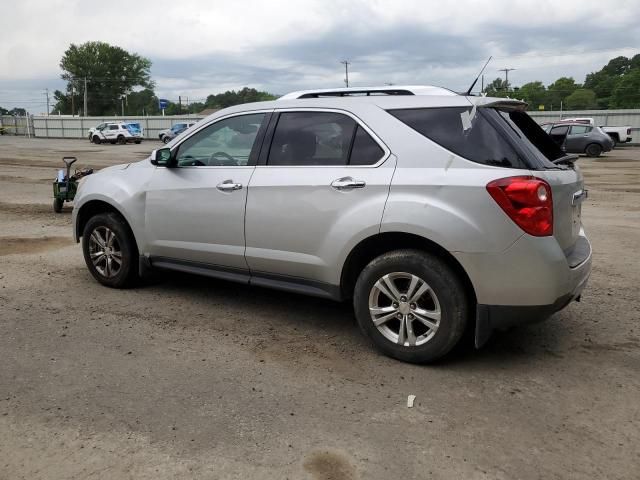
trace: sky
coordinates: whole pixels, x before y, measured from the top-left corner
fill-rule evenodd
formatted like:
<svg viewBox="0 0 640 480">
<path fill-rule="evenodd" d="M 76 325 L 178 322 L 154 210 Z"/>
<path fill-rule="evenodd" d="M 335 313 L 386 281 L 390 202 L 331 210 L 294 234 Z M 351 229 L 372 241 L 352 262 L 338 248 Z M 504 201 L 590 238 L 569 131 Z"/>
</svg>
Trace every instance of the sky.
<svg viewBox="0 0 640 480">
<path fill-rule="evenodd" d="M 618 55 L 632 56 L 640 52 L 640 0 L 579 0 L 441 1 L 421 0 L 305 0 L 289 1 L 225 0 L 137 0 L 133 2 L 91 2 L 76 0 L 24 0 L 4 2 L 0 11 L 0 107 L 25 106 L 32 114 L 46 111 L 45 90 L 64 89 L 59 64 L 64 51 L 73 43 L 101 40 L 151 59 L 151 72 L 158 96 L 177 101 L 179 95 L 200 102 L 208 95 L 247 86 L 281 95 L 294 90 L 345 86 L 343 60 L 350 61 L 350 86 L 393 84 L 431 84 L 466 91 L 489 55 L 494 57 L 484 73 L 487 82 L 505 74 L 499 69 L 516 68 L 509 73 L 509 81 L 514 87 L 537 79 L 547 84 L 562 76 L 571 76 L 581 83 L 587 73 L 600 69 L 610 59 Z"/>
</svg>

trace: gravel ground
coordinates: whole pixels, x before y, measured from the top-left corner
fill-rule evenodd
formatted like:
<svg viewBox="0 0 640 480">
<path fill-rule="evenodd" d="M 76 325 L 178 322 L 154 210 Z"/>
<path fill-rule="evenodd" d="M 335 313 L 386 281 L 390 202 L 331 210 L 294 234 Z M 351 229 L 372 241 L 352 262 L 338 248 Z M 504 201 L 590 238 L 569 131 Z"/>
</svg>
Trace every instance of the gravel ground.
<svg viewBox="0 0 640 480">
<path fill-rule="evenodd" d="M 436 366 L 411 366 L 378 355 L 361 336 L 348 305 L 173 273 L 162 283 L 124 292 L 98 286 L 84 266 L 81 250 L 71 239 L 70 205 L 59 215 L 51 211 L 51 183 L 65 153 L 79 157 L 78 166 L 100 167 L 144 158 L 159 142 L 122 146 L 94 145 L 78 140 L 31 140 L 0 136 L 0 479 L 163 479 L 167 478 L 370 479 L 422 478 L 507 479 L 637 479 L 640 471 L 640 302 L 636 288 L 640 281 L 640 149 L 620 148 L 599 159 L 580 159 L 590 194 L 583 207 L 583 220 L 595 250 L 592 279 L 581 300 L 543 323 L 496 334 L 482 350 L 463 348 Z M 417 395 L 414 409 L 406 408 L 409 394 Z"/>
</svg>

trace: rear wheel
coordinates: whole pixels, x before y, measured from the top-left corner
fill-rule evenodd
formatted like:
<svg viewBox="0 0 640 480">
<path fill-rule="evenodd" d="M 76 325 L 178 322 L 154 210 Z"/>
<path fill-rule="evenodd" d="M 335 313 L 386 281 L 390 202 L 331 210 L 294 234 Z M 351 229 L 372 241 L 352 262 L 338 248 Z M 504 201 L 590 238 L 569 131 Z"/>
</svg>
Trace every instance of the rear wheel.
<svg viewBox="0 0 640 480">
<path fill-rule="evenodd" d="M 612 141 L 613 142 L 612 149 L 615 149 L 617 145 L 618 141 L 616 137 L 617 136 L 611 135 L 610 134 L 610 138 Z"/>
<path fill-rule="evenodd" d="M 136 139 L 135 144 L 140 144 L 141 142 L 141 140 L 137 140 Z"/>
<path fill-rule="evenodd" d="M 378 256 L 364 268 L 356 283 L 354 294 L 354 308 L 360 328 L 382 352 L 396 359 L 414 363 L 426 363 L 440 358 L 451 350 L 461 338 L 467 322 L 468 308 L 466 292 L 460 280 L 447 264 L 435 256 L 418 250 L 398 250 Z"/>
<path fill-rule="evenodd" d="M 62 211 L 63 206 L 64 202 L 63 200 L 58 198 L 54 198 L 53 203 L 53 208 L 54 212 L 59 213 Z"/>
<path fill-rule="evenodd" d="M 593 143 L 591 144 L 590 144 L 586 147 L 585 152 L 589 157 L 599 157 L 602 152 L 602 147 L 598 144 Z"/>
<path fill-rule="evenodd" d="M 91 217 L 85 226 L 82 237 L 82 246 L 86 265 L 96 280 L 102 284 L 114 288 L 124 288 L 133 284 L 138 276 L 137 266 L 138 258 L 138 253 L 134 238 L 122 217 L 114 213 L 103 213 Z"/>
<path fill-rule="evenodd" d="M 123 135 L 119 135 L 117 138 L 117 143 L 121 145 L 125 144 L 126 142 L 125 137 Z"/>
</svg>

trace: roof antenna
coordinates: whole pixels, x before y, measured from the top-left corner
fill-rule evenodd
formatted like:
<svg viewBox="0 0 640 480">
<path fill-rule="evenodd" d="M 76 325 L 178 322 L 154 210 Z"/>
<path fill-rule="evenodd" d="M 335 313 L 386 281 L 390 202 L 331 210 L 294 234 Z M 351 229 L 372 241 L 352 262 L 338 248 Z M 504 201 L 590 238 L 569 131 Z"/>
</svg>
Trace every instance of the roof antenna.
<svg viewBox="0 0 640 480">
<path fill-rule="evenodd" d="M 478 80 L 484 71 L 486 67 L 491 60 L 493 56 L 490 56 L 475 79 L 467 91 L 466 90 L 465 96 L 470 96 L 472 90 L 476 84 Z"/>
</svg>

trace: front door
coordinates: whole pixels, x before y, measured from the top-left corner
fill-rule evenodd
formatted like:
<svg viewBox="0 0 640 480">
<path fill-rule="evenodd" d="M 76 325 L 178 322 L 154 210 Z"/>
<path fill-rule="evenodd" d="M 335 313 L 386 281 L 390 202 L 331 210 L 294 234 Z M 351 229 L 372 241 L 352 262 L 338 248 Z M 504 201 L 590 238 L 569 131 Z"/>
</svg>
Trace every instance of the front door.
<svg viewBox="0 0 640 480">
<path fill-rule="evenodd" d="M 306 279 L 334 285 L 338 283 L 336 275 L 338 259 L 357 234 L 372 235 L 378 232 L 396 160 L 382 144 L 375 140 L 369 131 L 352 117 L 343 113 L 327 111 L 287 111 L 279 114 L 268 152 L 264 152 L 250 182 L 246 218 L 246 257 L 253 278 L 270 274 L 280 277 L 284 280 Z"/>
<path fill-rule="evenodd" d="M 172 167 L 157 167 L 148 186 L 145 217 L 148 254 L 154 259 L 162 258 L 191 262 L 200 266 L 223 267 L 246 270 L 247 266 L 244 257 L 245 240 L 244 229 L 244 218 L 248 184 L 255 167 L 254 157 L 260 144 L 256 139 L 266 113 L 256 113 L 226 117 L 194 133 L 172 149 Z"/>
</svg>

